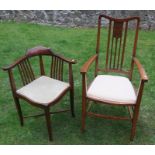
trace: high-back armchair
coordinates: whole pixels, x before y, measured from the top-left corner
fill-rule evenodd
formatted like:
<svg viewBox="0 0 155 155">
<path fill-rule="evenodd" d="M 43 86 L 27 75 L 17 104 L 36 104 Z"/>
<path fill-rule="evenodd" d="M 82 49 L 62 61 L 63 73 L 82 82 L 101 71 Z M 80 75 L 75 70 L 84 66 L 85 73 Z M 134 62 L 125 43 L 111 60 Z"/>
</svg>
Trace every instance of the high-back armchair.
<svg viewBox="0 0 155 155">
<path fill-rule="evenodd" d="M 34 115 L 37 116 L 41 116 L 45 115 L 48 132 L 49 136 L 49 140 L 52 140 L 52 129 L 50 117 L 50 114 L 56 113 L 63 112 L 71 111 L 72 116 L 74 117 L 74 87 L 72 69 L 72 64 L 76 64 L 74 60 L 67 59 L 52 52 L 51 49 L 44 47 L 40 46 L 28 50 L 26 54 L 21 58 L 11 65 L 7 67 L 4 67 L 3 70 L 8 72 L 11 88 L 13 96 L 19 117 L 21 125 L 23 126 L 24 122 L 24 118 L 22 112 L 20 104 L 19 99 L 22 99 L 34 106 L 40 108 L 44 110 L 44 114 Z M 50 107 L 57 103 L 69 90 L 70 94 L 70 109 L 58 111 L 56 112 L 50 112 Z M 40 74 L 37 78 L 34 73 L 33 66 L 31 62 L 32 57 L 38 57 L 39 59 L 39 66 Z M 46 69 L 44 64 L 43 57 L 47 57 L 50 58 L 51 62 L 50 69 L 50 74 L 48 77 L 45 73 L 45 69 Z M 19 88 L 15 85 L 19 82 L 15 80 L 14 72 L 14 68 L 18 70 L 18 75 L 20 75 L 23 84 L 24 85 Z M 64 75 L 68 77 L 69 81 L 65 81 L 63 80 L 64 74 L 63 70 L 64 68 L 64 64 L 67 64 L 68 68 L 68 73 Z"/>
<path fill-rule="evenodd" d="M 132 124 L 131 134 L 130 139 L 133 140 L 135 133 L 136 129 L 136 125 L 138 118 L 140 105 L 142 97 L 144 85 L 145 82 L 149 80 L 142 66 L 139 61 L 136 57 L 136 51 L 140 21 L 140 17 L 131 17 L 122 19 L 114 18 L 104 15 L 100 15 L 98 19 L 98 30 L 97 35 L 96 54 L 91 57 L 81 68 L 82 80 L 82 132 L 85 128 L 85 122 L 86 116 L 106 118 L 108 119 L 127 120 L 131 120 Z M 89 108 L 89 101 L 92 101 L 92 103 L 100 104 L 104 104 L 118 106 L 122 106 L 127 107 L 129 111 L 130 117 L 122 117 L 107 115 L 100 114 L 93 112 L 89 111 L 90 107 L 87 111 L 87 105 Z M 140 82 L 137 91 L 135 89 L 133 85 L 132 80 L 134 66 L 136 66 L 138 69 L 140 77 Z M 90 67 L 93 63 L 95 64 L 94 75 L 94 79 L 88 87 L 87 85 L 87 74 Z M 103 27 L 103 22 L 107 26 Z"/>
</svg>

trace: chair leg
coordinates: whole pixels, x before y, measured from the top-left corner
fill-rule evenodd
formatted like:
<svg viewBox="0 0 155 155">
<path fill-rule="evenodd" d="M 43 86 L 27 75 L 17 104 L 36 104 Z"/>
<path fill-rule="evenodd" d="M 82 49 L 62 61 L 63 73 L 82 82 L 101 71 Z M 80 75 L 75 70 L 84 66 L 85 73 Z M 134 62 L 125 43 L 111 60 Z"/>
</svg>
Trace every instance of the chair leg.
<svg viewBox="0 0 155 155">
<path fill-rule="evenodd" d="M 53 139 L 52 132 L 52 128 L 51 123 L 50 114 L 49 107 L 47 108 L 45 108 L 45 116 L 47 128 L 49 137 L 49 140 L 52 141 Z"/>
<path fill-rule="evenodd" d="M 138 118 L 139 112 L 139 107 L 135 107 L 133 116 L 132 125 L 131 134 L 130 139 L 132 142 L 135 136 L 136 130 L 136 126 Z"/>
<path fill-rule="evenodd" d="M 21 126 L 25 125 L 24 124 L 24 121 L 21 108 L 20 103 L 18 98 L 14 98 L 15 103 L 18 114 Z"/>
<path fill-rule="evenodd" d="M 85 127 L 86 113 L 86 98 L 83 98 L 82 101 L 82 126 L 81 131 L 84 132 L 85 131 Z"/>
<path fill-rule="evenodd" d="M 72 117 L 75 117 L 74 106 L 74 91 L 72 90 L 70 90 L 70 101 L 71 111 Z"/>
</svg>

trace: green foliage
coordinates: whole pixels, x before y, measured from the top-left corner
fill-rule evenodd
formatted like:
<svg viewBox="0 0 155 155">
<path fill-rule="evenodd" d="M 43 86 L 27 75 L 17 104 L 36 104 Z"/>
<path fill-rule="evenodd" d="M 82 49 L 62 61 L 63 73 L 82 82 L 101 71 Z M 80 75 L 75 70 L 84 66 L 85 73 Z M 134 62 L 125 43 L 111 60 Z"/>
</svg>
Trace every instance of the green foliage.
<svg viewBox="0 0 155 155">
<path fill-rule="evenodd" d="M 25 119 L 25 123 L 24 128 L 20 126 L 13 99 L 10 89 L 9 81 L 7 73 L 0 71 L 0 144 L 155 144 L 155 116 L 154 118 L 155 110 L 155 66 L 155 31 L 141 31 L 139 37 L 137 52 L 137 56 L 145 68 L 149 78 L 149 82 L 146 84 L 142 101 L 139 120 L 137 126 L 137 131 L 136 136 L 133 142 L 129 142 L 131 123 L 126 121 L 114 121 L 91 118 L 87 118 L 86 125 L 87 130 L 83 135 L 80 131 L 81 123 L 81 81 L 80 68 L 86 60 L 95 53 L 96 37 L 96 29 L 90 28 L 61 28 L 34 24 L 6 22 L 0 24 L 0 67 L 10 64 L 25 54 L 26 49 L 39 45 L 50 47 L 56 52 L 67 57 L 77 59 L 77 64 L 73 66 L 74 79 L 75 85 L 75 108 L 76 118 L 71 117 L 70 113 L 58 114 L 51 116 L 52 120 L 54 140 L 53 142 L 48 142 L 48 136 L 44 117 Z M 99 111 L 103 113 L 109 112 L 117 115 L 122 114 L 126 114 L 126 109 L 122 108 L 114 108 L 106 106 L 100 106 Z M 25 115 L 42 112 L 40 109 L 34 108 L 22 100 L 21 105 Z M 61 107 L 69 106 L 69 99 L 67 96 L 62 102 L 55 107 L 51 107 L 51 110 Z M 92 110 L 97 110 L 98 108 L 96 104 Z M 138 75 L 136 75 L 136 79 L 138 80 Z"/>
</svg>

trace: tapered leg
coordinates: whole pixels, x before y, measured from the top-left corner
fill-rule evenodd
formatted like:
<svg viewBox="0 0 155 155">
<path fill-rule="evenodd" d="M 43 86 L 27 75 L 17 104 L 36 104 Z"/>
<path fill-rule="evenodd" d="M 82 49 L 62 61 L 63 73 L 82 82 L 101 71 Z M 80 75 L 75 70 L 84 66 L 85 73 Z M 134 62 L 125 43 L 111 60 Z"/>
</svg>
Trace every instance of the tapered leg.
<svg viewBox="0 0 155 155">
<path fill-rule="evenodd" d="M 82 101 L 82 126 L 81 131 L 84 132 L 85 131 L 85 127 L 86 113 L 86 98 L 83 98 Z"/>
<path fill-rule="evenodd" d="M 136 126 L 138 118 L 139 112 L 139 107 L 137 108 L 135 108 L 132 122 L 132 126 L 131 133 L 130 140 L 133 141 L 136 131 Z"/>
<path fill-rule="evenodd" d="M 18 114 L 21 126 L 25 125 L 24 124 L 24 122 L 21 108 L 20 103 L 18 98 L 14 98 L 15 103 Z"/>
<path fill-rule="evenodd" d="M 84 132 L 85 128 L 86 113 L 86 101 L 87 103 L 86 94 L 87 87 L 86 84 L 86 75 L 84 74 L 82 74 L 82 124 L 81 131 Z"/>
<path fill-rule="evenodd" d="M 49 137 L 49 140 L 52 141 L 53 139 L 52 132 L 52 128 L 51 123 L 50 114 L 49 107 L 48 107 L 46 108 L 45 109 L 45 116 L 47 128 Z"/>
<path fill-rule="evenodd" d="M 72 117 L 75 117 L 74 108 L 74 91 L 72 90 L 70 90 L 70 101 L 71 111 Z"/>
</svg>

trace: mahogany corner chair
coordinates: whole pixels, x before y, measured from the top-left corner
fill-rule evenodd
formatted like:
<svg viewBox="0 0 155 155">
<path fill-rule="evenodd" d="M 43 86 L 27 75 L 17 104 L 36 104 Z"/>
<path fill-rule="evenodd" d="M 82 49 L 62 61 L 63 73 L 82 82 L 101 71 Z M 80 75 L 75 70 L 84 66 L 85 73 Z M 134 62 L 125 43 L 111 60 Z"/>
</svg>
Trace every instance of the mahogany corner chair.
<svg viewBox="0 0 155 155">
<path fill-rule="evenodd" d="M 91 57 L 81 68 L 82 80 L 82 126 L 81 130 L 84 131 L 85 129 L 85 124 L 86 116 L 93 117 L 97 117 L 115 120 L 131 120 L 131 124 L 132 124 L 130 140 L 134 139 L 136 128 L 136 124 L 138 119 L 141 100 L 142 98 L 144 83 L 148 81 L 148 78 L 146 74 L 144 69 L 136 57 L 136 49 L 138 37 L 138 33 L 140 21 L 140 17 L 131 17 L 122 19 L 114 18 L 104 15 L 99 15 L 98 22 L 97 43 L 96 50 L 96 54 Z M 123 106 L 128 108 L 129 113 L 129 117 L 124 117 L 107 115 L 99 114 L 99 112 L 91 112 L 89 104 L 90 100 L 92 105 L 93 103 L 98 104 L 105 104 L 113 106 Z M 136 65 L 139 72 L 140 80 L 139 86 L 136 92 L 132 82 L 132 77 L 134 65 Z M 87 86 L 88 78 L 88 73 L 89 69 L 92 64 L 95 64 L 94 76 L 93 80 L 89 86 Z M 103 34 L 102 27 L 107 33 L 103 36 L 108 38 L 103 46 L 104 39 L 101 40 L 102 34 Z M 103 64 L 103 59 L 99 59 L 101 54 L 104 50 L 105 56 L 104 55 L 105 61 Z M 102 25 L 103 21 L 107 25 L 106 28 L 103 28 Z M 131 29 L 129 31 L 129 25 L 131 21 L 133 25 Z M 128 59 L 128 61 L 125 65 L 125 59 Z M 130 48 L 125 48 L 129 44 Z M 131 40 L 131 32 L 133 37 Z M 129 40 L 127 38 L 129 34 Z M 128 53 L 130 49 L 130 55 Z M 102 64 L 100 64 L 101 60 L 102 60 Z M 131 45 L 132 41 L 134 43 Z M 102 66 L 105 64 L 105 67 Z M 119 75 L 112 75 L 117 74 Z"/>
<path fill-rule="evenodd" d="M 52 129 L 50 115 L 55 113 L 71 111 L 72 116 L 74 117 L 74 86 L 73 82 L 72 65 L 73 64 L 77 63 L 73 60 L 67 59 L 52 52 L 51 49 L 45 47 L 39 46 L 28 50 L 25 56 L 24 56 L 11 65 L 7 67 L 3 67 L 3 71 L 8 71 L 11 88 L 16 107 L 19 117 L 21 126 L 25 125 L 24 124 L 24 118 L 30 117 L 34 117 L 32 116 L 28 116 L 23 117 L 23 116 L 20 104 L 19 99 L 22 99 L 34 106 L 40 108 L 44 110 L 44 114 L 33 115 L 36 116 L 43 116 L 45 115 L 48 132 L 49 137 L 49 141 L 53 139 L 52 133 Z M 70 94 L 70 109 L 63 110 L 54 112 L 50 112 L 50 107 L 57 103 L 69 90 Z M 32 62 L 29 60 L 33 57 L 38 57 L 39 59 L 40 73 L 39 77 L 35 77 L 35 75 L 33 69 Z M 23 85 L 21 88 L 17 89 L 16 86 L 16 80 L 15 82 L 13 71 L 16 67 L 17 68 L 20 74 L 20 75 Z M 45 73 L 45 69 L 43 58 L 43 57 L 48 56 L 51 60 L 51 63 L 50 76 L 46 76 Z M 63 72 L 64 64 L 67 64 L 69 78 L 69 82 L 64 82 L 63 77 Z"/>
</svg>

